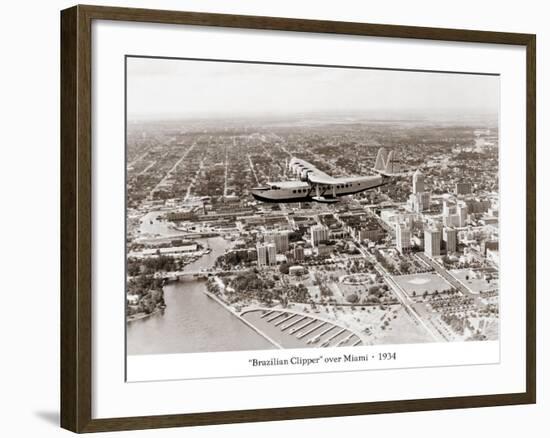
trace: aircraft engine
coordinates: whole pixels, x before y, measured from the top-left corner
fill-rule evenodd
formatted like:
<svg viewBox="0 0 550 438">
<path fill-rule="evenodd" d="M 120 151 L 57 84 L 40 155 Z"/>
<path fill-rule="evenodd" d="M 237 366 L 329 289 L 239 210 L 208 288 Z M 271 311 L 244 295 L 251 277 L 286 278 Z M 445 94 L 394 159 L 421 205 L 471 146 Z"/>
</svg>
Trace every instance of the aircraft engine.
<svg viewBox="0 0 550 438">
<path fill-rule="evenodd" d="M 308 169 L 304 169 L 300 174 L 300 180 L 305 182 L 308 181 L 308 174 L 312 171 Z"/>
</svg>

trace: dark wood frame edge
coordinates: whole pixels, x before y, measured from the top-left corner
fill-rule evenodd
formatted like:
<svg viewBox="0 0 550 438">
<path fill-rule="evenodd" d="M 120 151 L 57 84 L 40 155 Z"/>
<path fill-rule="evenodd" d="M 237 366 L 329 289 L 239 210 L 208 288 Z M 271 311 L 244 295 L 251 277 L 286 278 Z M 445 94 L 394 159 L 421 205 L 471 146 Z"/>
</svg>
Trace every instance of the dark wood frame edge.
<svg viewBox="0 0 550 438">
<path fill-rule="evenodd" d="M 343 22 L 186 12 L 78 5 L 61 11 L 61 272 L 61 427 L 76 432 L 89 432 L 294 419 L 478 407 L 536 403 L 536 117 L 536 35 L 526 34 Z M 91 24 L 93 19 L 115 20 L 324 33 L 520 45 L 526 47 L 527 176 L 526 249 L 527 262 L 526 381 L 526 392 L 522 393 L 313 406 L 119 418 L 92 419 L 91 315 Z"/>
</svg>

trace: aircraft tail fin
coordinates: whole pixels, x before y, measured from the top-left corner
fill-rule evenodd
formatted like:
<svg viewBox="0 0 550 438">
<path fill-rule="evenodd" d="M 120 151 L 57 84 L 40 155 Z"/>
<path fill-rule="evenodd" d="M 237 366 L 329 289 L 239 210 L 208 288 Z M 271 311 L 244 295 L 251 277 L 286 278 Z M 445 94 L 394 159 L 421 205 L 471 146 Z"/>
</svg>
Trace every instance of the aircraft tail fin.
<svg viewBox="0 0 550 438">
<path fill-rule="evenodd" d="M 389 152 L 384 148 L 379 148 L 376 159 L 374 168 L 373 170 L 378 173 L 385 176 L 396 176 L 400 174 L 400 168 L 399 161 L 395 158 L 395 154 L 393 150 Z"/>
<path fill-rule="evenodd" d="M 378 151 L 375 163 L 374 171 L 381 171 L 385 170 L 388 153 L 386 149 L 381 147 Z"/>
</svg>

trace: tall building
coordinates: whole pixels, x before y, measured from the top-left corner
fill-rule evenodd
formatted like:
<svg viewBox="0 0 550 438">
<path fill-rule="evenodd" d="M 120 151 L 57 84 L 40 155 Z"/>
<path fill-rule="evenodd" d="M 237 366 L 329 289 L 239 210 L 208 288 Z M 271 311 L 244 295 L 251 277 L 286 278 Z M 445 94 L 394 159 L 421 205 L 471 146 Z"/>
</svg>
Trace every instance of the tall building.
<svg viewBox="0 0 550 438">
<path fill-rule="evenodd" d="M 396 243 L 397 249 L 403 254 L 411 251 L 411 229 L 404 224 L 398 224 L 396 226 Z"/>
<path fill-rule="evenodd" d="M 409 201 L 413 211 L 417 213 L 421 213 L 429 209 L 431 201 L 431 196 L 430 192 L 418 192 L 410 195 L 410 201 Z"/>
<path fill-rule="evenodd" d="M 413 194 L 419 193 L 425 191 L 425 185 L 424 176 L 422 172 L 418 169 L 417 169 L 413 176 Z"/>
<path fill-rule="evenodd" d="M 452 215 L 447 215 L 442 217 L 442 221 L 444 226 L 447 227 L 456 227 L 460 226 L 460 218 L 458 214 L 450 214 Z"/>
<path fill-rule="evenodd" d="M 466 224 L 468 212 L 468 207 L 466 203 L 462 201 L 460 201 L 457 205 L 457 211 L 459 218 L 459 222 L 458 226 L 463 228 Z"/>
<path fill-rule="evenodd" d="M 266 266 L 273 266 L 277 264 L 276 257 L 276 251 L 275 244 L 268 244 L 264 245 L 257 245 L 257 263 L 259 267 Z"/>
<path fill-rule="evenodd" d="M 303 261 L 304 259 L 304 250 L 302 246 L 295 245 L 293 253 L 294 253 L 294 260 L 297 261 Z"/>
<path fill-rule="evenodd" d="M 259 267 L 266 266 L 268 263 L 268 256 L 267 247 L 264 245 L 258 245 L 257 248 L 257 263 Z"/>
<path fill-rule="evenodd" d="M 426 229 L 424 233 L 424 250 L 425 254 L 431 257 L 438 256 L 440 255 L 441 239 L 441 231 L 434 229 Z"/>
<path fill-rule="evenodd" d="M 276 248 L 277 253 L 286 253 L 289 248 L 289 240 L 287 231 L 274 231 L 268 235 L 268 241 L 274 243 Z"/>
<path fill-rule="evenodd" d="M 456 195 L 464 195 L 471 194 L 472 192 L 472 184 L 468 182 L 457 182 L 455 186 L 455 191 Z"/>
<path fill-rule="evenodd" d="M 275 244 L 268 244 L 267 247 L 268 259 L 268 263 L 270 266 L 274 266 L 277 264 L 276 255 L 277 253 Z"/>
<path fill-rule="evenodd" d="M 445 243 L 446 250 L 447 254 L 456 252 L 457 242 L 457 230 L 452 228 L 444 228 L 443 233 L 443 240 Z"/>
<path fill-rule="evenodd" d="M 456 205 L 455 203 L 448 200 L 444 200 L 443 203 L 442 212 L 443 216 L 448 216 L 456 214 Z"/>
<path fill-rule="evenodd" d="M 442 216 L 442 220 L 443 224 L 447 227 L 464 227 L 466 223 L 468 207 L 464 201 L 459 201 L 456 203 L 445 200 L 443 203 Z"/>
<path fill-rule="evenodd" d="M 313 247 L 317 246 L 320 243 L 325 242 L 329 240 L 329 232 L 328 228 L 322 225 L 315 225 L 310 228 L 311 238 L 311 243 Z"/>
</svg>

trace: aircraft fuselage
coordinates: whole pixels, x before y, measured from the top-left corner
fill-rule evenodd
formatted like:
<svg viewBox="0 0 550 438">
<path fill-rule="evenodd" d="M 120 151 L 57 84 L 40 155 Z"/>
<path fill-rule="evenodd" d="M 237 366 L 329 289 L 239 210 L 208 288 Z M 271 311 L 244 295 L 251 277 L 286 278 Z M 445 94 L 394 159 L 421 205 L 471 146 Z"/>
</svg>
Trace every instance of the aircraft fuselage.
<svg viewBox="0 0 550 438">
<path fill-rule="evenodd" d="M 268 183 L 266 186 L 254 188 L 250 191 L 255 199 L 264 202 L 284 203 L 317 201 L 315 202 L 335 202 L 337 197 L 355 194 L 385 185 L 390 182 L 390 178 L 380 175 L 374 175 L 372 176 L 343 178 L 339 178 L 337 184 L 319 184 L 306 181 L 289 181 Z"/>
</svg>

